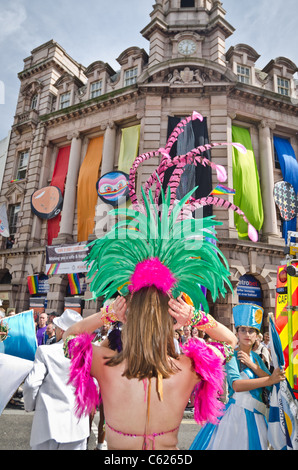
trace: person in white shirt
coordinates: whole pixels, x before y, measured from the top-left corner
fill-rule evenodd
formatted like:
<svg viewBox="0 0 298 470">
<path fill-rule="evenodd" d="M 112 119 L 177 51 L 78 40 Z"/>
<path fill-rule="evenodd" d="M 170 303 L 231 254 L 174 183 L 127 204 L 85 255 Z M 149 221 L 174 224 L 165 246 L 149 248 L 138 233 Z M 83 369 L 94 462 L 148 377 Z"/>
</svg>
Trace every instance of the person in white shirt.
<svg viewBox="0 0 298 470">
<path fill-rule="evenodd" d="M 73 386 L 68 385 L 70 361 L 64 356 L 62 335 L 69 327 L 82 319 L 81 315 L 73 310 L 67 309 L 61 316 L 54 319 L 56 330 L 56 344 L 44 345 L 37 348 L 34 365 L 23 386 L 23 393 L 25 410 L 29 412 L 35 410 L 32 426 L 30 443 L 32 450 L 85 450 L 87 446 L 87 439 L 90 433 L 88 416 L 78 419 L 75 414 L 75 398 Z"/>
</svg>

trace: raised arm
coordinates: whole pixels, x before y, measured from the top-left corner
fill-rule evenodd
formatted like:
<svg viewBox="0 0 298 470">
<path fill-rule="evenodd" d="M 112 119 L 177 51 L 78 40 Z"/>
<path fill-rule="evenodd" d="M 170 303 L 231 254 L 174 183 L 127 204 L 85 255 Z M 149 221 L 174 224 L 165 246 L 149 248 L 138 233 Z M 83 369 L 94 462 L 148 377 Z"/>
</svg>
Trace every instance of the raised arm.
<svg viewBox="0 0 298 470">
<path fill-rule="evenodd" d="M 180 297 L 176 299 L 171 298 L 169 301 L 169 313 L 176 319 L 177 323 L 174 329 L 187 325 L 192 325 L 199 329 L 204 331 L 215 341 L 225 342 L 233 348 L 235 348 L 237 344 L 237 339 L 232 331 L 222 324 L 216 321 L 210 316 L 201 311 L 195 311 L 193 307 L 188 304 Z"/>
<path fill-rule="evenodd" d="M 86 333 L 92 334 L 95 330 L 101 327 L 105 324 L 111 322 L 118 321 L 125 322 L 126 302 L 125 298 L 120 296 L 107 308 L 103 308 L 98 312 L 72 325 L 63 335 L 64 342 L 68 336 L 76 336 L 81 334 Z"/>
</svg>

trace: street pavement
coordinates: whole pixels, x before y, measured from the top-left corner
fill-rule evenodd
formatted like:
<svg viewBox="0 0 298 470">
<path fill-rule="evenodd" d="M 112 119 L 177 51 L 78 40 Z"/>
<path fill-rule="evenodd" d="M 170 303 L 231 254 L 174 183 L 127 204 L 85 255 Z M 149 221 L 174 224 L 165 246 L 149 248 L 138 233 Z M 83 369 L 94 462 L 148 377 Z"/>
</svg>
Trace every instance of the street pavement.
<svg viewBox="0 0 298 470">
<path fill-rule="evenodd" d="M 0 417 L 0 427 L 1 431 L 0 444 L 0 450 L 6 450 L 10 451 L 15 450 L 30 450 L 30 436 L 32 423 L 34 412 L 29 413 L 25 412 L 22 399 L 15 399 L 16 404 L 7 406 Z M 188 450 L 200 427 L 195 423 L 192 412 L 188 411 L 184 413 L 184 417 L 181 424 L 178 437 L 178 448 L 181 450 Z M 97 413 L 92 424 L 91 433 L 88 443 L 88 450 L 94 450 L 96 446 L 97 440 L 98 413 Z"/>
</svg>

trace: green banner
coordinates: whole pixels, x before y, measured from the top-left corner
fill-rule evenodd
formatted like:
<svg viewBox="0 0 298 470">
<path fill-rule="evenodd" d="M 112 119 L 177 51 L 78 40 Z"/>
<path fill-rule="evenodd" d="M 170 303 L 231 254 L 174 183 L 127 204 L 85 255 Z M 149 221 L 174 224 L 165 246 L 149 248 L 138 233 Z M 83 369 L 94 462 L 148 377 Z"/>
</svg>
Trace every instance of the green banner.
<svg viewBox="0 0 298 470">
<path fill-rule="evenodd" d="M 249 130 L 232 125 L 232 138 L 233 142 L 240 143 L 245 146 L 247 150 L 247 154 L 243 155 L 233 148 L 233 187 L 236 192 L 234 199 L 234 204 L 240 207 L 251 224 L 255 227 L 257 231 L 261 230 L 264 220 L 264 216 L 261 192 L 258 171 L 255 158 L 250 135 Z M 235 213 L 234 219 L 236 228 L 238 232 L 239 238 L 244 239 L 248 238 L 248 226 L 241 216 Z"/>
</svg>

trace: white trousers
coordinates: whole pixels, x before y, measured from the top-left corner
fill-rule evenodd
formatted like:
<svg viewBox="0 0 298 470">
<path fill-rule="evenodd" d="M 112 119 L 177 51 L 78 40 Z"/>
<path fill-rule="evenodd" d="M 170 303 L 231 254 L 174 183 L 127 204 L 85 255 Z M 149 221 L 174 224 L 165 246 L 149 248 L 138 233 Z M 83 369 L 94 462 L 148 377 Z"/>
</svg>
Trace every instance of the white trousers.
<svg viewBox="0 0 298 470">
<path fill-rule="evenodd" d="M 87 439 L 85 439 L 78 441 L 65 443 L 61 443 L 54 441 L 56 440 L 51 439 L 42 443 L 32 446 L 32 450 L 86 450 L 87 446 Z"/>
</svg>

